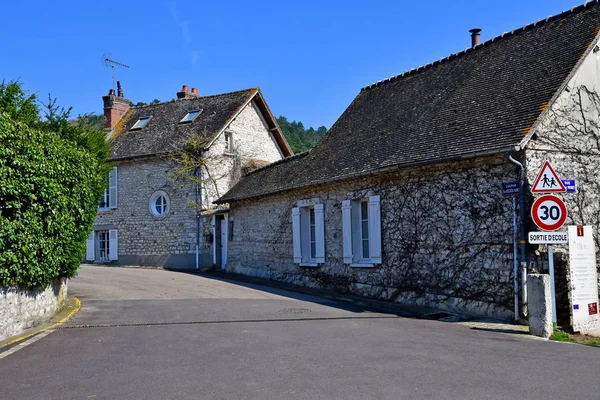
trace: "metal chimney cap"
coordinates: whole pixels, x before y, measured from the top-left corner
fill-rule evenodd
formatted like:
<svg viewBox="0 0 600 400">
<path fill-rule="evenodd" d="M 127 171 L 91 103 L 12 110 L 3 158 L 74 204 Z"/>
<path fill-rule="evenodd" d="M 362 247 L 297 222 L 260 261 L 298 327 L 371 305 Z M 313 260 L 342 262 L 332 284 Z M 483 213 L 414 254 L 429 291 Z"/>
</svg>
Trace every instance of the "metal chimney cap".
<svg viewBox="0 0 600 400">
<path fill-rule="evenodd" d="M 474 29 L 470 29 L 469 32 L 473 34 L 477 34 L 481 32 L 483 30 L 479 28 L 472 28 Z"/>
</svg>

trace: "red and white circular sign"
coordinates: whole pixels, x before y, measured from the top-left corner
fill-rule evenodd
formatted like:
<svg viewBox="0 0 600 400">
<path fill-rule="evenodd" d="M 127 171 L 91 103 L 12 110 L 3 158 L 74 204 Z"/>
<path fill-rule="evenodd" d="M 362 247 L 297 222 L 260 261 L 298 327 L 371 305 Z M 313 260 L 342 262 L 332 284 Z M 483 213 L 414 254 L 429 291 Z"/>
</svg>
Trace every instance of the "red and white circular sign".
<svg viewBox="0 0 600 400">
<path fill-rule="evenodd" d="M 547 231 L 553 231 L 558 229 L 563 226 L 567 218 L 567 209 L 563 201 L 559 197 L 551 195 L 544 195 L 535 200 L 531 210 L 531 213 L 534 223 L 540 228 Z"/>
</svg>

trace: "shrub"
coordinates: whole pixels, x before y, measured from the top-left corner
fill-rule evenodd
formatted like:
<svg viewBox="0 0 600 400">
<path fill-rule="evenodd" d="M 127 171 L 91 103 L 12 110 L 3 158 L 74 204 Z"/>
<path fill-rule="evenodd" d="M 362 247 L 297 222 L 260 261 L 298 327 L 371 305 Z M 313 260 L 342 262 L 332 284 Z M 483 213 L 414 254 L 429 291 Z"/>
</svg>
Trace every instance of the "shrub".
<svg viewBox="0 0 600 400">
<path fill-rule="evenodd" d="M 6 96 L 18 101 L 23 92 L 14 93 L 16 83 L 7 84 L 0 85 L 0 286 L 38 287 L 47 285 L 53 278 L 74 276 L 85 251 L 85 242 L 94 221 L 99 197 L 106 185 L 108 148 L 101 133 L 80 125 L 67 128 L 68 111 L 53 115 L 54 121 L 48 118 L 45 122 L 31 116 L 31 110 L 25 112 L 25 118 L 13 109 L 33 104 L 37 113 L 33 95 L 21 104 L 17 101 L 6 101 Z"/>
</svg>

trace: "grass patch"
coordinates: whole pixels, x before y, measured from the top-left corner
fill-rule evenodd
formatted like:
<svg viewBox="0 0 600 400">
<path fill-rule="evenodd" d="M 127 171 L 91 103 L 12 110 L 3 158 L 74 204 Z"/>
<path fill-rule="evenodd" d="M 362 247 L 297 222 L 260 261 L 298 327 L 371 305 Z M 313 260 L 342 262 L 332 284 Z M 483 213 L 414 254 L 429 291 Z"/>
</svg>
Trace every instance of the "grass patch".
<svg viewBox="0 0 600 400">
<path fill-rule="evenodd" d="M 550 338 L 550 339 L 555 341 L 576 343 L 596 347 L 600 347 L 600 339 L 589 335 L 577 333 L 571 334 L 566 332 L 555 324 L 554 325 L 554 331 Z"/>
<path fill-rule="evenodd" d="M 555 324 L 554 327 L 554 331 L 550 338 L 551 340 L 563 342 L 575 342 L 575 339 L 568 333 L 564 331 L 559 327 Z"/>
</svg>

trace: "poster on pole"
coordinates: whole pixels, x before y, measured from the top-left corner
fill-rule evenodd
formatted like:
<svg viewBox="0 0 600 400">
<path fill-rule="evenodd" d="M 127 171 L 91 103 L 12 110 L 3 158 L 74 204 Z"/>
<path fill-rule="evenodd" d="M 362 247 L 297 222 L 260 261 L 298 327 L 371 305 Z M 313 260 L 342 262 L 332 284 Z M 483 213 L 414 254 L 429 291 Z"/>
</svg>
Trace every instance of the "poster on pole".
<svg viewBox="0 0 600 400">
<path fill-rule="evenodd" d="M 569 258 L 571 282 L 571 292 L 573 323 L 573 330 L 582 333 L 596 332 L 600 331 L 600 317 L 598 313 L 598 282 L 597 278 L 595 244 L 593 238 L 591 226 L 568 226 L 569 253 Z"/>
</svg>

